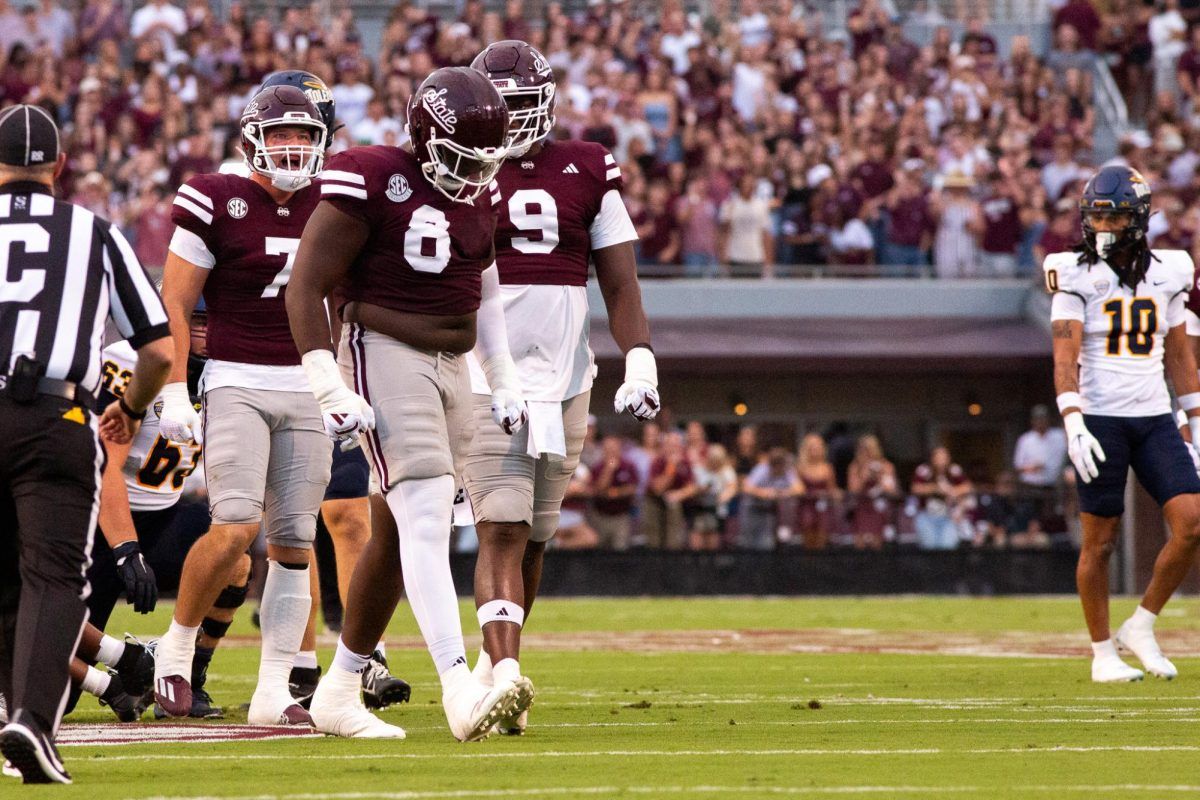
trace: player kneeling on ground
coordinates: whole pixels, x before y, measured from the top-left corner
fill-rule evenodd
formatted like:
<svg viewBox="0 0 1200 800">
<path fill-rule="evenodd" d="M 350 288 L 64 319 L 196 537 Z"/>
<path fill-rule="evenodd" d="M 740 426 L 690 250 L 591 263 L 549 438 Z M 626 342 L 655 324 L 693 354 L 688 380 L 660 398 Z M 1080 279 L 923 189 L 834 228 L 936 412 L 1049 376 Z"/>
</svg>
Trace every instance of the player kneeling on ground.
<svg viewBox="0 0 1200 800">
<path fill-rule="evenodd" d="M 1187 445 L 1177 431 L 1163 371 L 1172 381 L 1196 443 L 1200 440 L 1200 382 L 1186 334 L 1184 304 L 1195 272 L 1190 257 L 1182 251 L 1151 251 L 1146 240 L 1151 201 L 1151 189 L 1139 173 L 1124 166 L 1103 167 L 1087 184 L 1080 203 L 1084 235 L 1075 252 L 1049 254 L 1044 264 L 1046 285 L 1053 294 L 1052 319 L 1056 390 L 1068 440 L 1069 455 L 1077 473 L 1083 538 L 1076 580 L 1093 648 L 1092 680 L 1102 682 L 1141 680 L 1143 673 L 1121 661 L 1115 646 L 1129 648 L 1151 674 L 1170 679 L 1178 670 L 1163 655 L 1153 635 L 1153 623 L 1194 562 L 1200 539 L 1200 481 Z M 1162 507 L 1172 535 L 1158 556 L 1150 584 L 1137 611 L 1110 637 L 1108 597 L 1109 561 L 1122 515 L 1127 474 L 1131 467 L 1141 483 Z"/>
</svg>

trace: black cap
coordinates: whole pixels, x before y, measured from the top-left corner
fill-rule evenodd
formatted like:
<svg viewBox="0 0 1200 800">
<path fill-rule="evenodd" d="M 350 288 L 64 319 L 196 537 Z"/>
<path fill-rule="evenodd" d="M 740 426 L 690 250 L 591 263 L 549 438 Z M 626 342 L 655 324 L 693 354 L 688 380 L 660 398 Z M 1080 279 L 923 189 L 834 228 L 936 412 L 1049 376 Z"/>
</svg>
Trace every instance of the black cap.
<svg viewBox="0 0 1200 800">
<path fill-rule="evenodd" d="M 22 104 L 9 107 L 0 111 L 0 164 L 24 167 L 52 164 L 57 161 L 60 148 L 59 130 L 49 114 L 39 106 Z"/>
</svg>

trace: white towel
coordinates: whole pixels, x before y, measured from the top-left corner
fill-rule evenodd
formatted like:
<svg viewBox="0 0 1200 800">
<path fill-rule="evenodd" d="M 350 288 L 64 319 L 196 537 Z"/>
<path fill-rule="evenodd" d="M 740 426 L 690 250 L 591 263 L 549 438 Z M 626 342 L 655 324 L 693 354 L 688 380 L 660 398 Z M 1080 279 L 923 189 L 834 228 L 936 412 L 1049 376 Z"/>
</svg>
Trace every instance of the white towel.
<svg viewBox="0 0 1200 800">
<path fill-rule="evenodd" d="M 529 420 L 527 426 L 527 453 L 535 459 L 544 454 L 552 460 L 566 460 L 566 446 L 561 401 L 528 401 Z"/>
</svg>

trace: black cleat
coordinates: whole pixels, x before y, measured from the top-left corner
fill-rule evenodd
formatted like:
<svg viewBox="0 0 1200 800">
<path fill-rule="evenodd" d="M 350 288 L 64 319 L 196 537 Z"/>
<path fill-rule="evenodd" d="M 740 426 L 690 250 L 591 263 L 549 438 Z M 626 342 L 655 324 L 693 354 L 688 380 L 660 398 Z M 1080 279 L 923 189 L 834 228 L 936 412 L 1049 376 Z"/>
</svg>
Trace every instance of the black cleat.
<svg viewBox="0 0 1200 800">
<path fill-rule="evenodd" d="M 118 674 L 109 673 L 110 680 L 108 688 L 100 695 L 99 700 L 100 705 L 109 707 L 121 722 L 136 722 L 140 717 L 145 707 L 139 703 L 139 699 L 126 692 L 122 679 Z"/>
<path fill-rule="evenodd" d="M 411 695 L 411 687 L 403 680 L 390 675 L 386 659 L 380 650 L 374 651 L 362 676 L 363 700 L 366 707 L 372 709 L 382 709 L 394 704 L 408 702 Z"/>
<path fill-rule="evenodd" d="M 289 692 L 301 707 L 307 710 L 310 706 L 312 697 L 316 690 L 322 671 L 320 666 L 313 668 L 305 668 L 293 667 L 289 676 Z"/>
<path fill-rule="evenodd" d="M 73 783 L 53 743 L 27 713 L 21 711 L 16 714 L 14 719 L 0 731 L 0 752 L 21 775 L 25 784 L 59 783 L 68 784 Z"/>
<path fill-rule="evenodd" d="M 155 661 L 154 652 L 154 642 L 144 644 L 127 634 L 124 653 L 113 668 L 120 676 L 126 692 L 135 697 L 144 698 L 147 706 L 153 699 Z"/>
<path fill-rule="evenodd" d="M 213 705 L 211 697 L 205 689 L 201 688 L 193 688 L 193 702 L 190 717 L 200 719 L 224 719 L 223 707 Z"/>
</svg>

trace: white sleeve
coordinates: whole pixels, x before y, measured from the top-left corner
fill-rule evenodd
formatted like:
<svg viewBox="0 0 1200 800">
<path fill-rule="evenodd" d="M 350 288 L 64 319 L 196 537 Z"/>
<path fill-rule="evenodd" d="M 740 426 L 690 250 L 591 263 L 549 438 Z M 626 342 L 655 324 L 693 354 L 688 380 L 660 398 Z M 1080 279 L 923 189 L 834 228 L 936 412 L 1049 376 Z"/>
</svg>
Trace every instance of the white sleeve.
<svg viewBox="0 0 1200 800">
<path fill-rule="evenodd" d="M 1081 296 L 1067 292 L 1059 291 L 1054 294 L 1052 299 L 1051 316 L 1051 321 L 1064 320 L 1073 320 L 1084 322 L 1086 306 L 1085 302 Z"/>
<path fill-rule="evenodd" d="M 169 251 L 195 266 L 206 269 L 212 269 L 215 265 L 215 258 L 200 236 L 181 227 L 176 227 L 175 231 L 169 246 Z"/>
<path fill-rule="evenodd" d="M 1186 310 L 1186 304 L 1187 294 L 1184 292 L 1179 292 L 1170 299 L 1167 311 L 1167 323 L 1168 329 L 1170 329 L 1187 322 L 1187 316 L 1195 316 Z"/>
<path fill-rule="evenodd" d="M 506 324 L 497 268 L 494 264 L 482 272 L 481 301 L 476 316 L 477 337 L 474 354 L 478 360 L 493 394 L 500 389 L 519 391 L 519 381 L 509 347 Z"/>
<path fill-rule="evenodd" d="M 597 250 L 628 241 L 636 241 L 638 238 L 636 230 L 620 195 L 616 189 L 609 189 L 603 197 L 600 211 L 594 219 L 589 229 L 592 250 Z"/>
<path fill-rule="evenodd" d="M 1200 337 L 1200 316 L 1190 310 L 1185 309 L 1185 322 L 1187 335 Z"/>
</svg>

